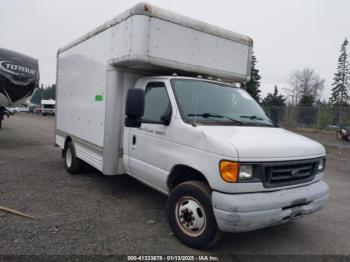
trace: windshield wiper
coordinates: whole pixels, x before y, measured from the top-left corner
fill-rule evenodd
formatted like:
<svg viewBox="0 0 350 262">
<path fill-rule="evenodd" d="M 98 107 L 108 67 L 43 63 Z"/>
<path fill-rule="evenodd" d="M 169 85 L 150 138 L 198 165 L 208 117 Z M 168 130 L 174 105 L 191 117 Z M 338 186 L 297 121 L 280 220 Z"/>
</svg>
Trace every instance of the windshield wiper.
<svg viewBox="0 0 350 262">
<path fill-rule="evenodd" d="M 242 115 L 239 117 L 243 118 L 247 118 L 251 120 L 267 121 L 273 125 L 273 126 L 278 127 L 278 125 L 269 119 L 264 118 L 254 115 L 249 115 L 251 116 L 246 115 Z"/>
<path fill-rule="evenodd" d="M 243 118 L 247 118 L 251 120 L 260 120 L 260 121 L 264 120 L 264 119 L 258 116 L 254 115 L 249 115 L 251 116 L 246 115 L 242 115 L 239 117 Z"/>
<path fill-rule="evenodd" d="M 235 119 L 224 115 L 208 113 L 195 114 L 191 113 L 193 114 L 187 114 L 187 116 L 199 116 L 205 118 L 221 118 L 229 120 L 237 124 L 242 125 L 243 125 L 243 123 Z"/>
</svg>

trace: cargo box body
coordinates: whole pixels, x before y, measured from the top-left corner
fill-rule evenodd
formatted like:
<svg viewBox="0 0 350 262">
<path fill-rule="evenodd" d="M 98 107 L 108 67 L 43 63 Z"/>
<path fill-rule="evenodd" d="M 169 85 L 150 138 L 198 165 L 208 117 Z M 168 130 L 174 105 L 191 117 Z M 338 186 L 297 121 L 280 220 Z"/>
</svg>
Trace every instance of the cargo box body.
<svg viewBox="0 0 350 262">
<path fill-rule="evenodd" d="M 58 51 L 57 66 L 56 144 L 63 149 L 68 137 L 75 141 L 77 156 L 106 174 L 111 175 L 124 173 L 122 162 L 122 139 L 124 115 L 124 103 L 127 90 L 133 87 L 138 79 L 143 76 L 163 75 L 175 72 L 179 74 L 191 76 L 199 74 L 219 78 L 225 81 L 236 82 L 243 82 L 248 80 L 250 73 L 250 68 L 252 40 L 248 37 L 189 18 L 146 4 L 139 4 Z"/>
</svg>

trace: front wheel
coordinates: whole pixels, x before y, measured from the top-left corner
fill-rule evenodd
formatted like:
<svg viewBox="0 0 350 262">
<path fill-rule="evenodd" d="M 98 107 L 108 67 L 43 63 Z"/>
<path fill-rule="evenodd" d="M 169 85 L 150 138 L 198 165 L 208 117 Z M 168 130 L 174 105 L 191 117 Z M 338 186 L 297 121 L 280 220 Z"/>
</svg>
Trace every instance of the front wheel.
<svg viewBox="0 0 350 262">
<path fill-rule="evenodd" d="M 221 235 L 219 231 L 213 211 L 211 200 L 211 190 L 205 183 L 198 181 L 189 181 L 178 185 L 171 191 L 167 204 L 167 211 L 169 224 L 176 237 L 184 244 L 194 248 L 205 248 L 215 243 Z"/>
<path fill-rule="evenodd" d="M 76 152 L 72 141 L 68 143 L 67 144 L 64 150 L 64 153 L 65 167 L 69 174 L 77 174 L 81 172 L 83 164 L 83 161 L 79 159 L 76 155 Z"/>
</svg>

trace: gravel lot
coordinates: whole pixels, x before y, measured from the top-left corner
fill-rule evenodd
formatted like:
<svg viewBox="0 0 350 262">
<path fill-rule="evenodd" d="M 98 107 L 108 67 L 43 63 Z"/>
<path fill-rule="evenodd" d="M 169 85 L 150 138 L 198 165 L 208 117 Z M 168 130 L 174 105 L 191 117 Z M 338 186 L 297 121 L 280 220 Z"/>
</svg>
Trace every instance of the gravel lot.
<svg viewBox="0 0 350 262">
<path fill-rule="evenodd" d="M 297 222 L 252 232 L 236 234 L 228 234 L 215 246 L 205 251 L 192 250 L 178 242 L 171 232 L 167 223 L 165 209 L 167 197 L 126 176 L 108 177 L 91 168 L 86 168 L 83 175 L 71 176 L 65 172 L 59 148 L 54 147 L 54 118 L 22 113 L 4 121 L 0 136 L 0 205 L 20 210 L 36 218 L 32 220 L 0 211 L 0 255 L 20 255 L 47 254 L 51 255 L 92 254 L 106 255 L 117 254 L 140 255 L 153 254 L 209 254 L 215 255 L 234 254 L 350 254 L 350 173 L 350 147 L 344 142 L 342 147 L 333 146 L 328 148 L 327 176 L 326 181 L 331 189 L 331 198 L 326 208 Z M 335 140 L 335 136 L 305 134 L 321 141 Z"/>
</svg>

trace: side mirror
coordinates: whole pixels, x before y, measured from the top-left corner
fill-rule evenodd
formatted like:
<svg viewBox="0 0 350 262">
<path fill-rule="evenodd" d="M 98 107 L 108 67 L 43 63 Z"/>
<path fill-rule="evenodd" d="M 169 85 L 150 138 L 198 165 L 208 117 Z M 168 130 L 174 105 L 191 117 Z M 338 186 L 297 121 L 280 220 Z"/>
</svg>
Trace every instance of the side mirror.
<svg viewBox="0 0 350 262">
<path fill-rule="evenodd" d="M 132 88 L 133 89 L 129 89 L 127 94 L 126 101 L 126 113 L 125 126 L 128 127 L 135 128 L 139 128 L 141 125 L 141 118 L 144 114 L 145 94 L 144 90 L 140 89 Z"/>
</svg>

